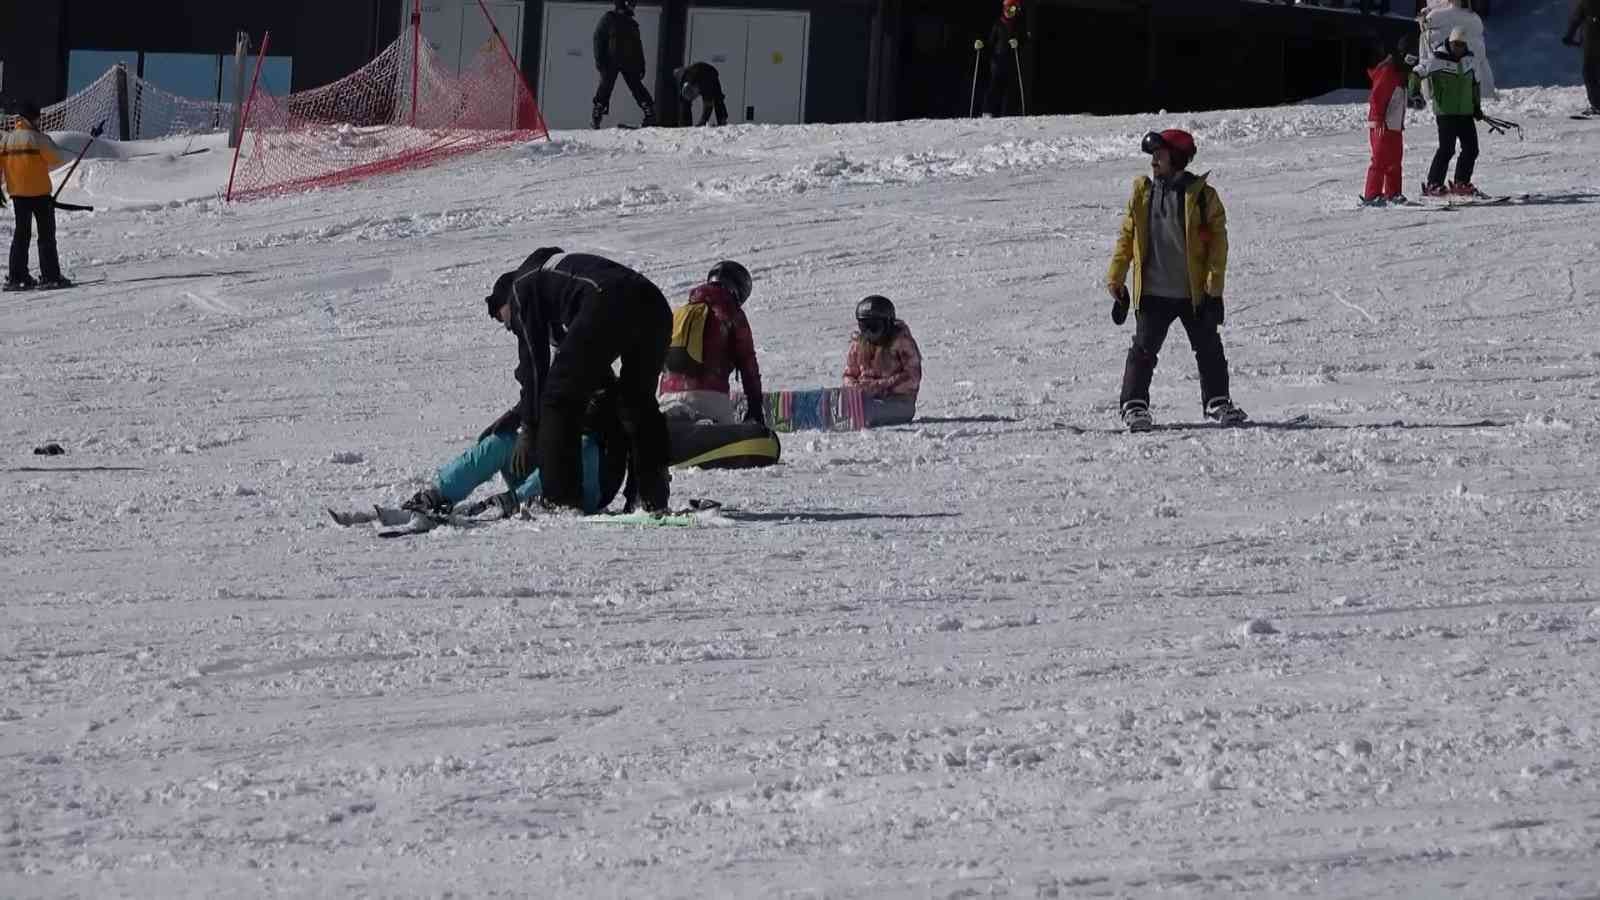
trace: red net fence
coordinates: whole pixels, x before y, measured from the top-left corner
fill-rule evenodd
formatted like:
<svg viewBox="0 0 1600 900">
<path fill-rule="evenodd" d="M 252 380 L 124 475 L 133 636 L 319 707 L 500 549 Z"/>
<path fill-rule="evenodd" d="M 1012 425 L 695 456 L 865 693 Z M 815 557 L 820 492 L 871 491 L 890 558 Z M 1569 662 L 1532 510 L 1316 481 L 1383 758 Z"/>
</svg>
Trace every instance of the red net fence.
<svg viewBox="0 0 1600 900">
<path fill-rule="evenodd" d="M 105 138 L 127 140 L 156 139 L 227 130 L 231 126 L 233 104 L 185 98 L 161 89 L 119 65 L 112 67 L 88 86 L 62 101 L 42 109 L 39 125 L 43 130 L 53 132 L 69 131 L 88 132 L 98 124 L 105 123 Z M 8 129 L 14 125 L 14 117 L 0 114 L 0 127 Z"/>
<path fill-rule="evenodd" d="M 450 71 L 418 35 L 416 23 L 363 68 L 329 85 L 276 98 L 257 83 L 246 100 L 244 130 L 227 198 L 242 199 L 306 190 L 431 165 L 444 159 L 549 135 L 532 93 L 499 34 L 495 32 L 457 72 Z"/>
</svg>

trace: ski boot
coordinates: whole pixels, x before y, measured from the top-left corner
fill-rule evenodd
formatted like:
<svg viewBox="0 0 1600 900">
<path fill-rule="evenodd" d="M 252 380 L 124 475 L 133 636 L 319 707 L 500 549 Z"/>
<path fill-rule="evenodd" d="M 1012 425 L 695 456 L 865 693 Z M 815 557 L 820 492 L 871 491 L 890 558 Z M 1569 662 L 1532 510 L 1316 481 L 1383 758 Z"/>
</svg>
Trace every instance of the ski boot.
<svg viewBox="0 0 1600 900">
<path fill-rule="evenodd" d="M 37 283 L 29 274 L 25 274 L 18 278 L 8 278 L 4 283 L 4 291 L 8 292 L 19 291 L 26 291 L 31 290 L 37 287 Z"/>
<path fill-rule="evenodd" d="M 592 114 L 591 118 L 592 128 L 598 130 L 601 126 L 601 121 L 608 112 L 607 108 L 604 104 L 598 103 L 594 103 L 592 110 Z"/>
<path fill-rule="evenodd" d="M 1402 206 L 1411 205 L 1412 201 L 1407 196 L 1402 193 L 1397 193 L 1384 198 L 1389 205 L 1398 206 Z"/>
<path fill-rule="evenodd" d="M 52 290 L 69 288 L 74 286 L 74 282 L 63 276 L 57 276 L 53 278 L 44 279 L 38 282 L 37 289 L 42 290 Z"/>
<path fill-rule="evenodd" d="M 1230 398 L 1225 396 L 1213 398 L 1206 403 L 1204 413 L 1206 418 L 1224 426 L 1236 426 L 1245 423 L 1248 419 L 1248 415 L 1241 409 L 1234 405 Z"/>
<path fill-rule="evenodd" d="M 656 116 L 656 112 L 653 104 L 646 104 L 641 107 L 643 112 L 643 116 L 640 127 L 645 128 L 655 127 L 658 124 Z"/>
<path fill-rule="evenodd" d="M 1452 197 L 1471 199 L 1487 199 L 1489 195 L 1482 192 L 1471 182 L 1450 182 L 1449 191 Z"/>
<path fill-rule="evenodd" d="M 418 492 L 401 504 L 401 509 L 431 517 L 445 517 L 451 513 L 454 505 L 445 498 L 436 487 L 430 487 Z"/>
<path fill-rule="evenodd" d="M 1359 198 L 1359 202 L 1362 207 L 1371 208 L 1381 208 L 1387 206 L 1390 201 L 1386 198 L 1381 196 L 1369 198 L 1363 196 Z"/>
<path fill-rule="evenodd" d="M 1422 190 L 1422 196 L 1432 198 L 1444 198 L 1450 196 L 1450 191 L 1448 187 L 1441 183 L 1424 183 Z"/>
<path fill-rule="evenodd" d="M 1139 433 L 1151 431 L 1154 426 L 1153 419 L 1146 404 L 1140 401 L 1130 401 L 1123 406 L 1121 413 L 1121 420 L 1129 433 Z"/>
</svg>

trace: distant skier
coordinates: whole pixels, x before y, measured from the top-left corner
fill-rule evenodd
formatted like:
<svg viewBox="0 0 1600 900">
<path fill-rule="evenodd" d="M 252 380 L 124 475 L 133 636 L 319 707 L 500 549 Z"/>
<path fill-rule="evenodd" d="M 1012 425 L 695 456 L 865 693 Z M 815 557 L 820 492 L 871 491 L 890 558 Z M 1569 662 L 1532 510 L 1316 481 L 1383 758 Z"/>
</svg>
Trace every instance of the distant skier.
<svg viewBox="0 0 1600 900">
<path fill-rule="evenodd" d="M 1589 108 L 1580 114 L 1586 116 L 1600 117 L 1600 0 L 1575 0 L 1572 16 L 1563 42 L 1570 46 L 1581 46 L 1583 50 L 1583 75 L 1586 85 Z"/>
<path fill-rule="evenodd" d="M 15 229 L 10 247 L 9 266 L 5 290 L 25 290 L 33 288 L 66 288 L 73 284 L 61 274 L 56 239 L 56 220 L 50 171 L 72 159 L 38 125 L 41 111 L 37 103 L 25 99 L 18 104 L 16 121 L 12 130 L 0 137 L 0 206 L 8 192 L 15 217 Z M 40 280 L 36 282 L 29 271 L 29 254 L 35 222 L 38 230 Z"/>
<path fill-rule="evenodd" d="M 991 56 L 991 67 L 985 102 L 986 117 L 1000 116 L 1006 111 L 1011 97 L 1017 96 L 1021 89 L 1021 80 L 1019 64 L 1021 48 L 1027 40 L 1022 14 L 1021 0 L 1002 0 L 1001 12 L 990 32 L 988 46 Z"/>
<path fill-rule="evenodd" d="M 659 384 L 659 401 L 665 417 L 727 424 L 735 423 L 734 408 L 729 392 L 729 375 L 737 370 L 748 403 L 745 421 L 763 422 L 763 397 L 761 376 L 751 329 L 743 308 L 752 291 L 752 278 L 745 266 L 733 261 L 721 261 L 712 268 L 705 283 L 692 290 L 688 303 L 673 314 L 673 332 Z"/>
<path fill-rule="evenodd" d="M 1136 318 L 1136 332 L 1126 360 L 1120 399 L 1121 418 L 1130 431 L 1148 431 L 1154 426 L 1149 406 L 1149 389 L 1162 347 L 1173 321 L 1182 322 L 1198 363 L 1203 416 L 1225 425 L 1240 425 L 1249 417 L 1230 400 L 1228 366 L 1218 328 L 1224 321 L 1223 291 L 1228 252 L 1226 211 L 1215 189 L 1207 184 L 1207 178 L 1186 171 L 1198 151 L 1193 136 L 1183 130 L 1147 133 L 1140 147 L 1152 157 L 1152 176 L 1136 178 L 1107 276 L 1107 289 L 1113 299 L 1112 321 L 1122 325 L 1131 306 Z M 1125 283 L 1131 269 L 1134 289 L 1130 295 Z"/>
<path fill-rule="evenodd" d="M 1494 99 L 1497 95 L 1496 84 L 1486 45 L 1484 24 L 1479 15 L 1470 8 L 1468 0 L 1432 0 L 1428 8 L 1421 11 L 1418 17 L 1422 32 L 1419 46 L 1425 49 L 1441 46 L 1451 34 L 1459 30 L 1474 58 L 1482 99 Z"/>
<path fill-rule="evenodd" d="M 1415 69 L 1413 81 L 1431 103 L 1437 121 L 1439 145 L 1423 187 L 1423 195 L 1429 197 L 1461 196 L 1466 197 L 1483 196 L 1472 181 L 1479 148 L 1476 121 L 1484 118 L 1476 61 L 1468 45 L 1466 33 L 1460 28 L 1450 33 L 1448 42 L 1429 53 Z M 1447 185 L 1444 180 L 1458 143 L 1461 148 L 1455 171 L 1455 179 Z"/>
<path fill-rule="evenodd" d="M 613 363 L 622 362 L 616 389 L 618 412 L 631 447 L 630 485 L 647 512 L 666 511 L 669 499 L 668 437 L 655 392 L 672 329 L 672 312 L 660 290 L 642 275 L 621 264 L 602 257 L 547 247 L 535 250 L 517 270 L 502 274 L 485 300 L 490 315 L 505 324 L 519 339 L 519 364 L 515 372 L 522 391 L 515 413 L 522 427 L 512 454 L 512 474 L 524 477 L 536 468 L 542 469 L 542 504 L 559 508 L 582 509 L 579 454 L 584 410 L 591 395 L 609 382 Z"/>
<path fill-rule="evenodd" d="M 651 94 L 642 81 L 646 66 L 640 29 L 634 13 L 636 0 L 614 0 L 615 9 L 607 12 L 601 17 L 593 36 L 595 64 L 600 74 L 600 82 L 593 101 L 592 126 L 598 130 L 603 117 L 607 115 L 616 80 L 620 74 L 643 113 L 642 125 L 648 127 L 656 125 L 655 107 Z"/>
<path fill-rule="evenodd" d="M 908 325 L 897 317 L 894 303 L 880 295 L 872 295 L 858 302 L 855 313 L 857 329 L 848 349 L 843 377 L 844 387 L 860 389 L 865 397 L 866 425 L 870 427 L 908 423 L 914 418 L 922 376 L 922 355 Z"/>
<path fill-rule="evenodd" d="M 711 63 L 697 62 L 674 70 L 680 98 L 680 122 L 686 124 L 692 121 L 693 103 L 698 97 L 702 104 L 702 116 L 698 125 L 705 126 L 715 113 L 718 127 L 725 126 L 730 118 L 718 70 Z"/>
<path fill-rule="evenodd" d="M 1368 110 L 1369 134 L 1372 156 L 1362 197 L 1363 204 L 1406 203 L 1408 199 L 1402 194 L 1405 120 L 1408 106 L 1408 83 L 1411 67 L 1407 60 L 1407 49 L 1403 41 L 1380 59 L 1368 72 L 1372 85 Z"/>
</svg>

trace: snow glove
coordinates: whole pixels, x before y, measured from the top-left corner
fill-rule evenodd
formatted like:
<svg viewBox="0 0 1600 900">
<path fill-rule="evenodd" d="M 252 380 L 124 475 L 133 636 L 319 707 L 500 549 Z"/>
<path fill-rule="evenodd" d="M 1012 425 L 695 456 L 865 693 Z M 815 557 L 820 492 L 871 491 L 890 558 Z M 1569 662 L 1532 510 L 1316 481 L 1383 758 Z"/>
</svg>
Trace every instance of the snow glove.
<svg viewBox="0 0 1600 900">
<path fill-rule="evenodd" d="M 524 428 L 518 433 L 510 464 L 510 470 L 513 485 L 519 485 L 524 481 L 539 467 L 537 455 L 537 430 L 533 428 Z"/>
<path fill-rule="evenodd" d="M 520 406 L 514 406 L 499 417 L 478 435 L 479 442 L 495 434 L 515 431 L 521 422 L 522 415 Z"/>
<path fill-rule="evenodd" d="M 1108 289 L 1114 300 L 1111 315 L 1114 325 L 1121 326 L 1126 322 L 1131 301 L 1128 289 L 1122 285 L 1111 285 Z"/>
<path fill-rule="evenodd" d="M 1203 296 L 1200 319 L 1203 324 L 1210 328 L 1218 328 L 1223 324 L 1225 316 L 1224 303 L 1222 297 Z"/>
</svg>

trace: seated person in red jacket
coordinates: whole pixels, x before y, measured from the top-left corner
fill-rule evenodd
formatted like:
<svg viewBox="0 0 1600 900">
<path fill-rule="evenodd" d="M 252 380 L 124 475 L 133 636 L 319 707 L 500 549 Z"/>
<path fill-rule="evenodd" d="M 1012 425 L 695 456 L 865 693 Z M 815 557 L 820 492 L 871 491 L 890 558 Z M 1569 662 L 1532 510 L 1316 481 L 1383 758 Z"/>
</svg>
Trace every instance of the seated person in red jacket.
<svg viewBox="0 0 1600 900">
<path fill-rule="evenodd" d="M 862 300 L 856 307 L 857 334 L 851 340 L 844 372 L 844 386 L 861 389 L 866 399 L 865 408 L 868 427 L 903 424 L 913 420 L 922 376 L 922 359 L 920 350 L 906 323 L 897 318 L 894 306 L 885 296 L 873 295 Z"/>
<path fill-rule="evenodd" d="M 692 290 L 688 304 L 674 315 L 674 343 L 669 349 L 665 369 L 657 389 L 663 414 L 670 420 L 708 421 L 719 424 L 735 424 L 734 408 L 730 395 L 729 377 L 736 369 L 748 401 L 745 421 L 764 423 L 762 384 L 751 329 L 742 308 L 752 292 L 752 276 L 742 264 L 724 260 L 712 268 L 705 283 Z M 685 338 L 684 331 L 694 330 L 694 339 Z"/>
</svg>

